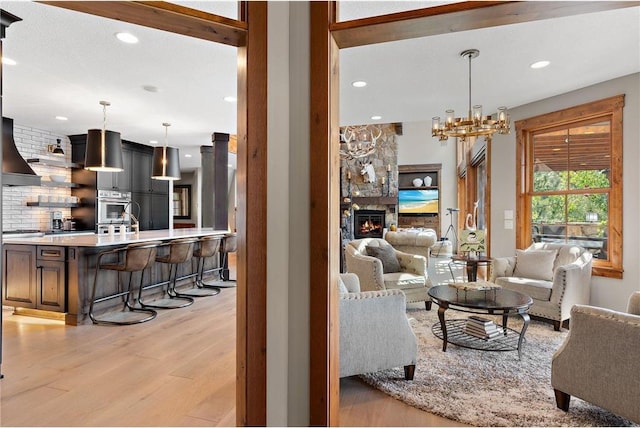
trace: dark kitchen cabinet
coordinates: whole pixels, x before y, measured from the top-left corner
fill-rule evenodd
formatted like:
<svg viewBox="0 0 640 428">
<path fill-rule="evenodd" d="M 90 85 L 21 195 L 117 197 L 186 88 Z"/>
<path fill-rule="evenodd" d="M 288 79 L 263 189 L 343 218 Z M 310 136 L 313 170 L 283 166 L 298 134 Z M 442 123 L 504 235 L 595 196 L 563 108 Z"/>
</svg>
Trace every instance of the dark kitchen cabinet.
<svg viewBox="0 0 640 428">
<path fill-rule="evenodd" d="M 169 228 L 168 195 L 164 194 L 148 192 L 132 192 L 132 198 L 140 207 L 140 230 L 154 230 L 167 229 Z"/>
<path fill-rule="evenodd" d="M 4 268 L 3 277 L 3 305 L 59 312 L 66 312 L 66 252 L 64 247 L 52 246 L 5 245 L 3 249 Z"/>
<path fill-rule="evenodd" d="M 137 192 L 151 192 L 168 194 L 168 190 L 169 186 L 167 180 L 156 180 L 151 178 L 152 170 L 153 154 L 149 152 L 136 152 L 133 153 L 133 163 L 135 166 L 132 177 L 132 191 Z"/>
<path fill-rule="evenodd" d="M 97 176 L 96 180 L 97 184 L 97 189 L 102 190 L 116 190 L 126 192 L 131 191 L 132 183 L 132 160 L 133 155 L 132 150 L 128 149 L 124 144 L 123 146 L 122 152 L 123 156 L 123 171 L 117 172 L 97 172 Z"/>
<path fill-rule="evenodd" d="M 151 179 L 152 165 L 152 155 L 148 153 L 137 151 L 133 152 L 133 164 L 135 165 L 135 169 L 132 174 L 132 192 L 151 192 L 151 181 L 156 181 Z"/>
<path fill-rule="evenodd" d="M 98 173 L 80 168 L 74 169 L 72 173 L 73 181 L 80 184 L 79 189 L 72 189 L 72 194 L 81 198 L 83 202 L 82 207 L 72 209 L 72 215 L 83 229 L 91 229 L 95 227 L 97 220 L 95 203 L 98 189 L 103 190 L 131 191 L 132 195 L 132 201 L 141 206 L 139 214 L 135 203 L 132 209 L 133 214 L 140 218 L 140 230 L 150 230 L 165 229 L 169 227 L 169 209 L 168 196 L 169 182 L 151 179 L 153 151 L 152 147 L 124 140 L 122 144 L 123 150 L 124 171 L 115 173 Z M 72 144 L 72 160 L 80 164 L 84 163 L 86 143 L 86 135 L 71 135 L 70 139 Z"/>
<path fill-rule="evenodd" d="M 35 308 L 37 300 L 36 293 L 36 246 L 6 244 L 3 247 L 3 268 L 2 301 L 3 305 L 18 307 Z"/>
</svg>

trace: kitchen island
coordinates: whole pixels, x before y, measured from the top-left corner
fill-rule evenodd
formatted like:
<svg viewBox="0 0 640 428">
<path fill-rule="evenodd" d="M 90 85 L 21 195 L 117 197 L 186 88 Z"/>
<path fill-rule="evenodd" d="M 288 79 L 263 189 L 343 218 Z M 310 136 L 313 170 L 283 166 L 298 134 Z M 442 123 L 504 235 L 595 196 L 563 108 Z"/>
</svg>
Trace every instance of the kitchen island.
<svg viewBox="0 0 640 428">
<path fill-rule="evenodd" d="M 226 230 L 217 230 L 209 228 L 191 228 L 185 229 L 143 231 L 135 234 L 130 232 L 126 236 L 102 234 L 54 235 L 26 238 L 3 237 L 3 282 L 2 299 L 3 305 L 16 307 L 16 313 L 36 315 L 59 314 L 68 325 L 77 325 L 91 322 L 88 316 L 91 291 L 94 279 L 97 257 L 100 252 L 126 246 L 130 244 L 154 241 L 168 242 L 174 239 L 194 237 L 215 236 L 223 237 L 233 234 Z M 96 297 L 112 295 L 118 293 L 117 271 L 100 271 Z M 168 269 L 160 263 L 155 263 L 145 274 L 144 287 L 168 281 Z M 185 262 L 179 269 L 178 276 L 186 278 L 181 282 L 192 282 L 190 275 L 195 272 L 195 264 Z M 121 299 L 113 299 L 101 305 L 101 310 L 110 310 L 122 306 Z M 218 266 L 218 260 L 207 260 L 206 270 Z M 161 292 L 164 287 L 156 287 L 144 295 Z M 121 274 L 121 280 L 124 285 L 128 280 L 128 274 Z M 157 251 L 162 254 L 165 249 L 161 248 Z"/>
</svg>

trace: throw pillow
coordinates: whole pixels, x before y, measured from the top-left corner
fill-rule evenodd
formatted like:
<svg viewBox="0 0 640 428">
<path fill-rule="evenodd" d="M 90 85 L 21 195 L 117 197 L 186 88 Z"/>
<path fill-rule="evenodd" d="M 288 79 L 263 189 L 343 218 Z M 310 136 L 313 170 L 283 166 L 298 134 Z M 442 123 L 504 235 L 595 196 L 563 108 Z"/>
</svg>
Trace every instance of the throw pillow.
<svg viewBox="0 0 640 428">
<path fill-rule="evenodd" d="M 339 294 L 345 294 L 349 292 L 349 291 L 341 277 L 338 277 L 338 282 Z"/>
<path fill-rule="evenodd" d="M 532 279 L 536 279 L 549 281 L 553 281 L 553 269 L 555 260 L 557 256 L 557 250 L 516 250 L 516 263 L 514 271 L 514 276 Z"/>
<path fill-rule="evenodd" d="M 395 250 L 391 246 L 375 247 L 371 246 L 367 246 L 367 255 L 375 257 L 382 261 L 383 269 L 383 273 L 391 273 L 400 272 L 401 268 L 398 260 L 395 254 Z"/>
</svg>

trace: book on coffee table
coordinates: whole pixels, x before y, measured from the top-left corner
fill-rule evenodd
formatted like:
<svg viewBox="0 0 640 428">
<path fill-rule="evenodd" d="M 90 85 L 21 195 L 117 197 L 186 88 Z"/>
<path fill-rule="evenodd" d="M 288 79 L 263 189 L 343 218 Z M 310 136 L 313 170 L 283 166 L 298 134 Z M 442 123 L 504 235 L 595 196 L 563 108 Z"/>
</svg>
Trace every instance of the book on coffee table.
<svg viewBox="0 0 640 428">
<path fill-rule="evenodd" d="M 491 282 L 483 280 L 478 280 L 473 282 L 453 283 L 450 284 L 452 287 L 463 290 L 489 290 L 499 288 L 501 288 L 501 286 Z"/>
<path fill-rule="evenodd" d="M 499 327 L 492 320 L 478 316 L 474 315 L 468 318 L 465 324 L 463 331 L 468 334 L 485 340 L 489 340 L 494 338 L 500 335 L 501 331 Z"/>
</svg>

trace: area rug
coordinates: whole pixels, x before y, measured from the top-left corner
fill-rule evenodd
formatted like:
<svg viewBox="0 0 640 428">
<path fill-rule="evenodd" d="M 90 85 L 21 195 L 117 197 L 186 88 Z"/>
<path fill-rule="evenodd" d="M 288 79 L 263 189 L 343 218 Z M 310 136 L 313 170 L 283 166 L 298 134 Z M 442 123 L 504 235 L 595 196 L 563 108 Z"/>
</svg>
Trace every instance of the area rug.
<svg viewBox="0 0 640 428">
<path fill-rule="evenodd" d="M 414 380 L 405 382 L 401 368 L 360 376 L 370 385 L 410 405 L 455 421 L 476 426 L 637 426 L 631 422 L 575 397 L 571 397 L 570 410 L 566 413 L 557 409 L 550 380 L 552 355 L 565 339 L 567 332 L 555 332 L 550 324 L 532 320 L 527 331 L 520 361 L 517 352 L 490 352 L 468 349 L 449 344 L 446 352 L 442 352 L 442 341 L 433 335 L 431 328 L 437 320 L 437 310 L 411 309 L 407 311 L 418 340 L 418 359 Z M 448 310 L 447 318 L 464 318 L 466 314 Z M 522 323 L 514 318 L 509 320 L 509 326 L 520 330 Z"/>
</svg>

